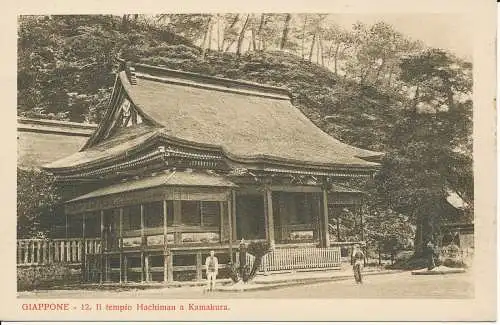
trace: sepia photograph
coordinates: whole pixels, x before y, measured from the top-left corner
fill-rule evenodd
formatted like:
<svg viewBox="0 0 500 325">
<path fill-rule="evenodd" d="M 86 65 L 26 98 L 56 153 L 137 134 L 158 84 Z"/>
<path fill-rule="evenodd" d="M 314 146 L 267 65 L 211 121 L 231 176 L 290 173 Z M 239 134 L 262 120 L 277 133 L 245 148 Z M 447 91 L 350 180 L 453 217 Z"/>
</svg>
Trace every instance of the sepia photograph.
<svg viewBox="0 0 500 325">
<path fill-rule="evenodd" d="M 15 250 L 17 299 L 22 299 L 22 311 L 54 311 L 122 312 L 230 311 L 230 303 L 239 299 L 405 299 L 472 300 L 476 299 L 475 276 L 481 270 L 474 255 L 479 249 L 475 212 L 474 85 L 474 33 L 467 15 L 411 12 L 399 13 L 220 12 L 190 13 L 24 14 L 17 15 L 17 214 Z M 104 298 L 134 299 L 134 303 L 107 302 Z M 176 304 L 178 299 L 197 299 L 185 305 Z M 55 299 L 74 299 L 78 304 L 67 304 Z"/>
</svg>

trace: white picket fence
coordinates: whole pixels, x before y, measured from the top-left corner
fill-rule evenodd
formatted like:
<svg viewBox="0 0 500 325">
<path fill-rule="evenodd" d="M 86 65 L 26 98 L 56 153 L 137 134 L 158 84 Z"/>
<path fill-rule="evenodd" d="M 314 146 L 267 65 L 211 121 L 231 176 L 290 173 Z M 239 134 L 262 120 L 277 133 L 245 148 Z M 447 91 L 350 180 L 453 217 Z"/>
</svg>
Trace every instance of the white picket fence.
<svg viewBox="0 0 500 325">
<path fill-rule="evenodd" d="M 340 248 L 336 247 L 328 248 L 302 247 L 304 248 L 277 248 L 267 254 L 263 258 L 258 273 L 264 273 L 297 270 L 332 269 L 340 268 L 341 262 L 341 257 Z M 255 260 L 254 256 L 247 253 L 246 258 L 246 262 L 251 268 Z"/>
<path fill-rule="evenodd" d="M 17 241 L 17 266 L 45 265 L 55 263 L 78 264 L 82 263 L 85 254 L 95 254 L 101 251 L 101 239 L 91 239 L 60 239 L 22 239 Z"/>
</svg>

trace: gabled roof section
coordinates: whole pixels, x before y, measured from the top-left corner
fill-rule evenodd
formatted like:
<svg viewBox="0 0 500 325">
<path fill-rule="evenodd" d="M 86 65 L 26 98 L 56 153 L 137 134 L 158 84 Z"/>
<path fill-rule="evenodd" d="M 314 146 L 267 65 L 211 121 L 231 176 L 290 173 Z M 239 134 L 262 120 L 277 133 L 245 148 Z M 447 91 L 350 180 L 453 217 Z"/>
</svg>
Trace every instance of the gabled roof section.
<svg viewBox="0 0 500 325">
<path fill-rule="evenodd" d="M 341 142 L 322 131 L 297 108 L 291 104 L 289 92 L 285 89 L 248 82 L 213 77 L 173 70 L 136 63 L 135 69 L 128 68 L 118 74 L 108 113 L 96 132 L 79 153 L 50 165 L 49 168 L 59 168 L 76 167 L 102 160 L 108 159 L 121 151 L 125 152 L 131 148 L 131 142 L 138 144 L 155 136 L 183 145 L 199 148 L 217 149 L 231 160 L 244 163 L 257 163 L 292 164 L 310 167 L 377 167 L 377 163 L 368 161 L 382 154 L 350 146 Z M 140 127 L 135 124 L 128 126 L 123 123 L 124 105 L 129 105 L 142 122 Z M 140 129 L 147 130 L 144 134 L 135 133 Z"/>
</svg>

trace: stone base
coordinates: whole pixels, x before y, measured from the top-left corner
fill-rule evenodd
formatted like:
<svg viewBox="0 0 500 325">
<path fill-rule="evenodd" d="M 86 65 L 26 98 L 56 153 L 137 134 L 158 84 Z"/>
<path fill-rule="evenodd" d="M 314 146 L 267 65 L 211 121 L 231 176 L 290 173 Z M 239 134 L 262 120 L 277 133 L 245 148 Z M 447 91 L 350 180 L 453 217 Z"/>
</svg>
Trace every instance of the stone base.
<svg viewBox="0 0 500 325">
<path fill-rule="evenodd" d="M 464 273 L 467 271 L 463 268 L 451 268 L 444 266 L 440 266 L 430 270 L 427 269 L 427 268 L 415 271 L 411 271 L 412 275 L 438 275 L 449 274 Z"/>
</svg>

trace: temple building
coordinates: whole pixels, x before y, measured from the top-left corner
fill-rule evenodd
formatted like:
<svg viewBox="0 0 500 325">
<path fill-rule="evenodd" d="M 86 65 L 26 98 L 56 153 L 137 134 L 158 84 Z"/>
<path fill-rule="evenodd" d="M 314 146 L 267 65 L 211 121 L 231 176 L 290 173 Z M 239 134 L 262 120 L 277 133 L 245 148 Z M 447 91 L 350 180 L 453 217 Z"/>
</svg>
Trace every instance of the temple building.
<svg viewBox="0 0 500 325">
<path fill-rule="evenodd" d="M 181 280 L 188 274 L 199 280 L 204 276 L 202 262 L 211 249 L 219 256 L 222 267 L 234 260 L 240 241 L 267 241 L 273 249 L 263 264 L 264 272 L 294 268 L 334 268 L 339 266 L 340 251 L 332 242 L 332 214 L 348 206 L 357 207 L 361 193 L 339 186 L 342 181 L 374 176 L 381 154 L 347 145 L 323 132 L 297 108 L 291 104 L 291 97 L 286 89 L 248 82 L 212 77 L 142 64 L 126 64 L 122 62 L 106 115 L 78 152 L 42 166 L 45 170 L 55 175 L 65 192 L 66 238 L 76 240 L 69 248 L 55 245 L 57 259 L 66 252 L 83 264 L 88 281 L 166 281 Z M 69 251 L 78 246 L 76 254 Z"/>
</svg>

